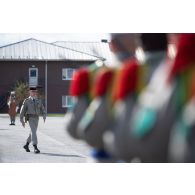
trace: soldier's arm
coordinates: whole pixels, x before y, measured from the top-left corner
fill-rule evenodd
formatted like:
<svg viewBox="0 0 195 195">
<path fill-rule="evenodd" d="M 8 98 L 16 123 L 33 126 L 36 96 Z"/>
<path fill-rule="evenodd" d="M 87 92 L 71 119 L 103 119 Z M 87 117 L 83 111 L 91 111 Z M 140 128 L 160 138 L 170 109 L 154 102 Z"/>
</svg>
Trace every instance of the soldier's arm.
<svg viewBox="0 0 195 195">
<path fill-rule="evenodd" d="M 26 113 L 27 109 L 26 100 L 24 100 L 24 101 L 21 108 L 20 113 L 20 121 L 23 125 L 24 123 L 24 117 Z"/>
<path fill-rule="evenodd" d="M 43 116 L 44 122 L 46 118 L 46 112 L 44 107 L 42 103 L 41 104 L 41 112 Z"/>
<path fill-rule="evenodd" d="M 11 103 L 10 99 L 9 97 L 7 100 L 7 104 L 9 108 Z"/>
</svg>

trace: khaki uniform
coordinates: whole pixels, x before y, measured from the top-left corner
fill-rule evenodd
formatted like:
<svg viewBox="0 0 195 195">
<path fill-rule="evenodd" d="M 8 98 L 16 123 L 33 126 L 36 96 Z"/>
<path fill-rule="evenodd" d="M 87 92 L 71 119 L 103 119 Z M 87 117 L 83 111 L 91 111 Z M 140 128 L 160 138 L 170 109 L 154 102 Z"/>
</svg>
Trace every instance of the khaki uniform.
<svg viewBox="0 0 195 195">
<path fill-rule="evenodd" d="M 39 119 L 39 115 L 42 115 L 44 120 L 46 119 L 46 113 L 43 105 L 40 99 L 34 99 L 31 97 L 27 97 L 29 98 L 25 99 L 21 108 L 20 115 L 20 119 L 21 123 L 24 123 L 24 116 L 25 118 L 25 122 L 27 122 L 28 120 L 30 127 L 31 131 L 28 138 L 27 137 L 27 141 L 29 144 L 32 140 L 33 145 L 37 145 L 38 141 L 37 140 L 37 135 L 36 135 L 38 124 Z"/>
</svg>

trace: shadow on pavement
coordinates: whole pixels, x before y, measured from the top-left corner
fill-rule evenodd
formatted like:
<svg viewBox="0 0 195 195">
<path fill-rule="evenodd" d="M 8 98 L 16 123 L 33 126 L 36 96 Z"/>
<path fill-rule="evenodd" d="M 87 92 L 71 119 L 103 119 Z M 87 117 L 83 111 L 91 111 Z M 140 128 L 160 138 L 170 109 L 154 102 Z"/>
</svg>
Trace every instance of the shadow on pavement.
<svg viewBox="0 0 195 195">
<path fill-rule="evenodd" d="M 43 153 L 41 152 L 40 154 L 51 156 L 55 156 L 68 157 L 75 157 L 84 158 L 84 157 L 77 155 L 65 155 L 61 154 L 49 153 Z"/>
</svg>

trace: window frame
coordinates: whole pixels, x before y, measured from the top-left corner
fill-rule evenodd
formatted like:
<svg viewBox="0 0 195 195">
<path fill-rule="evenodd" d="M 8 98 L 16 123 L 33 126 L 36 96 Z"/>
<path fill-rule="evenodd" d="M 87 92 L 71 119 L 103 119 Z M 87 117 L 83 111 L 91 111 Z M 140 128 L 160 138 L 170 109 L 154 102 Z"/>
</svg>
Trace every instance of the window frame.
<svg viewBox="0 0 195 195">
<path fill-rule="evenodd" d="M 69 101 L 68 101 L 68 98 L 71 98 L 72 100 L 73 96 L 69 96 L 69 95 L 62 95 L 62 108 L 71 108 L 73 106 L 72 104 L 70 105 L 70 104 L 68 104 Z M 64 98 L 65 98 L 65 102 L 64 102 Z M 65 104 L 64 104 L 65 103 Z"/>
<path fill-rule="evenodd" d="M 75 68 L 62 68 L 62 80 L 73 80 L 73 75 L 73 74 L 75 70 Z M 70 76 L 69 78 L 68 71 L 68 70 L 73 70 L 71 78 Z M 64 71 L 65 73 L 65 79 L 64 76 Z"/>
<path fill-rule="evenodd" d="M 39 73 L 38 72 L 38 68 L 34 67 L 29 67 L 29 85 L 38 85 L 38 77 Z M 32 78 L 36 78 L 36 83 L 35 84 L 33 83 L 34 84 L 30 83 L 30 79 Z M 34 70 L 36 71 L 36 76 L 34 77 L 31 76 L 31 71 Z"/>
</svg>

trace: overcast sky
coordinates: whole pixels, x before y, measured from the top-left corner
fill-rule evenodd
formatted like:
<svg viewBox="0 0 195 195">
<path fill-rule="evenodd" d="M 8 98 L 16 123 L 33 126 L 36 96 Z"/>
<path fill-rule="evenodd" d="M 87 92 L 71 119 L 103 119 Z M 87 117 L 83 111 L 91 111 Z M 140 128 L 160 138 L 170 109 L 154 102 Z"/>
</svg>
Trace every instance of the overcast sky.
<svg viewBox="0 0 195 195">
<path fill-rule="evenodd" d="M 26 34 L 28 33 L 0 33 L 0 46 L 20 41 L 31 38 L 33 38 L 44 41 L 48 42 L 63 41 L 101 41 L 101 39 L 108 39 L 109 41 L 109 34 L 103 33 L 96 33 L 98 34 L 92 33 L 60 33 L 56 34 L 52 33 L 30 33 Z"/>
</svg>

